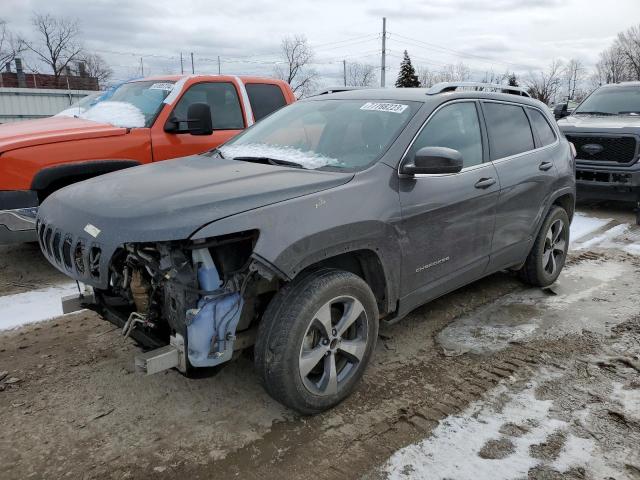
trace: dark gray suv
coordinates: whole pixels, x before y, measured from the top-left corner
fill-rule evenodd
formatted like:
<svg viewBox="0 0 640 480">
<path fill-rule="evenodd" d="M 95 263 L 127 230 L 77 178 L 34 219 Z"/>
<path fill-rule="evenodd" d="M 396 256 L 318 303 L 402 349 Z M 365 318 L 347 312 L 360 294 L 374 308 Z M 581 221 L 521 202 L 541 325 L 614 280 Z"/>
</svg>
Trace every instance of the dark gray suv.
<svg viewBox="0 0 640 480">
<path fill-rule="evenodd" d="M 278 400 L 304 414 L 317 413 L 341 402 L 359 381 L 376 345 L 379 319 L 394 323 L 418 306 L 487 275 L 505 269 L 517 270 L 530 285 L 547 286 L 556 280 L 566 260 L 575 195 L 574 161 L 571 148 L 544 105 L 525 96 L 445 85 L 431 89 L 363 90 L 309 98 L 277 111 L 216 150 L 188 158 L 133 168 L 76 184 L 55 193 L 40 207 L 37 230 L 44 255 L 61 271 L 90 287 L 81 297 L 64 300 L 66 312 L 75 307 L 91 308 L 150 350 L 135 358 L 138 368 L 150 374 L 173 366 L 183 372 L 227 362 L 237 350 L 254 347 L 255 363 L 267 390 Z"/>
</svg>

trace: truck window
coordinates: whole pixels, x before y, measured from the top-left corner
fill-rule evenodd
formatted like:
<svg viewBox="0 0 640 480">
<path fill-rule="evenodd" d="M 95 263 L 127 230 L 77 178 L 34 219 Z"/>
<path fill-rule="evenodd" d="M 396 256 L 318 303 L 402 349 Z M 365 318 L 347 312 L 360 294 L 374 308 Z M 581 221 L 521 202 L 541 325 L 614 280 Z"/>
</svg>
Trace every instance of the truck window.
<svg viewBox="0 0 640 480">
<path fill-rule="evenodd" d="M 255 121 L 258 121 L 278 109 L 286 105 L 286 101 L 280 87 L 272 84 L 264 84 L 250 83 L 246 85 L 247 94 L 249 98 Z"/>
<path fill-rule="evenodd" d="M 529 108 L 527 109 L 531 120 L 532 126 L 540 141 L 540 147 L 549 145 L 555 142 L 556 136 L 553 130 L 541 112 L 537 110 Z"/>
<path fill-rule="evenodd" d="M 534 149 L 534 144 L 532 131 L 527 117 L 522 107 L 516 105 L 490 102 L 483 103 L 490 140 L 491 159 L 495 160 L 523 153 Z"/>
<path fill-rule="evenodd" d="M 445 147 L 457 150 L 463 155 L 463 167 L 481 164 L 483 160 L 481 130 L 475 103 L 471 102 L 462 102 L 445 106 L 434 115 L 425 126 L 409 150 L 408 156 L 412 157 L 419 149 L 426 147 Z"/>
<path fill-rule="evenodd" d="M 181 98 L 174 110 L 175 115 L 179 118 L 186 118 L 189 105 L 196 103 L 206 103 L 211 107 L 213 130 L 237 130 L 245 128 L 242 112 L 237 92 L 233 84 L 228 82 L 210 82 L 208 83 L 199 83 L 189 88 Z"/>
</svg>

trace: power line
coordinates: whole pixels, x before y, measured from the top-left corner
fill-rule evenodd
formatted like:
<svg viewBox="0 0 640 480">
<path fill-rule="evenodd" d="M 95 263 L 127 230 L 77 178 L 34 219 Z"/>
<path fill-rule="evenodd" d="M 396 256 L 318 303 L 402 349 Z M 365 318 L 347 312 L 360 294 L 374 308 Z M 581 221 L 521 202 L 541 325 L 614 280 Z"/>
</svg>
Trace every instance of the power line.
<svg viewBox="0 0 640 480">
<path fill-rule="evenodd" d="M 492 58 L 484 56 L 461 51 L 416 39 L 399 34 L 390 32 L 389 35 L 392 40 L 394 36 L 407 41 L 412 42 L 421 48 L 433 50 L 438 50 L 458 56 L 462 57 L 479 59 L 492 64 L 500 64 L 520 68 L 526 68 L 526 66 L 522 64 L 518 64 L 510 62 L 496 60 Z M 395 40 L 401 43 L 399 40 Z"/>
</svg>

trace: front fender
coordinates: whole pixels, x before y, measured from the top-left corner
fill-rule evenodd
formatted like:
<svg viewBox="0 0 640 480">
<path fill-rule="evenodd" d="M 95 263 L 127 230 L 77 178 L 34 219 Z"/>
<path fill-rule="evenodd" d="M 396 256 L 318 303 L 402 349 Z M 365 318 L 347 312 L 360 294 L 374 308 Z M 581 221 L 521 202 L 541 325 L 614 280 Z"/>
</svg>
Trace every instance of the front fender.
<svg viewBox="0 0 640 480">
<path fill-rule="evenodd" d="M 300 271 L 323 260 L 352 251 L 365 250 L 375 253 L 384 269 L 389 301 L 398 297 L 401 258 L 400 237 L 397 227 L 401 214 L 397 190 L 394 182 L 397 178 L 396 171 L 382 163 L 358 175 L 351 182 L 331 189 L 259 208 L 219 220 L 207 225 L 194 233 L 190 239 L 203 239 L 250 230 L 259 230 L 259 236 L 254 249 L 254 255 L 267 262 L 287 280 L 294 278 Z"/>
</svg>

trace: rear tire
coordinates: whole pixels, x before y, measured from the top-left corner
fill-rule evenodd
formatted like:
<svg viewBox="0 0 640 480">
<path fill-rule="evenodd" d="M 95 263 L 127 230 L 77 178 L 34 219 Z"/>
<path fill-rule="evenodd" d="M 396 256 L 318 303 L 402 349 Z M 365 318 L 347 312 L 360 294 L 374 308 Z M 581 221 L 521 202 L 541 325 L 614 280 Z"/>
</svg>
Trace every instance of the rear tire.
<svg viewBox="0 0 640 480">
<path fill-rule="evenodd" d="M 369 286 L 359 277 L 349 272 L 332 269 L 323 269 L 305 273 L 278 292 L 271 301 L 260 324 L 255 349 L 255 365 L 269 394 L 283 404 L 305 415 L 315 414 L 333 407 L 350 395 L 361 378 L 374 351 L 378 330 L 378 312 L 376 300 Z"/>
<path fill-rule="evenodd" d="M 554 206 L 549 212 L 540 230 L 524 265 L 519 272 L 522 280 L 531 285 L 541 287 L 549 286 L 556 281 L 565 263 L 569 244 L 570 222 L 566 211 L 562 207 Z"/>
</svg>

